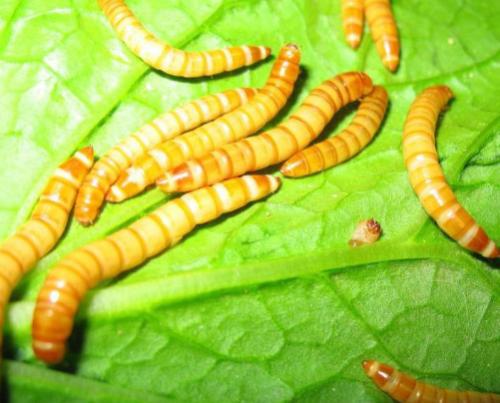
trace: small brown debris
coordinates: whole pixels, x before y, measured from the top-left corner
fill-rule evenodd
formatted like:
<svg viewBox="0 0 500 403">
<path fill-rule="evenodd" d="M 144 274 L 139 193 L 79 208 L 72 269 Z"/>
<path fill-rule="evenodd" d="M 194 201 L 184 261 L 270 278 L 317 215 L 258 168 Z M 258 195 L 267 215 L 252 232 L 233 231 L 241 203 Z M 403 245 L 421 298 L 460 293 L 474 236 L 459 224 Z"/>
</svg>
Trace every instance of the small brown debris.
<svg viewBox="0 0 500 403">
<path fill-rule="evenodd" d="M 375 242 L 380 238 L 382 231 L 380 224 L 374 219 L 368 219 L 360 222 L 357 226 L 348 244 L 352 247 L 356 247 L 361 246 L 367 244 L 371 244 Z"/>
</svg>

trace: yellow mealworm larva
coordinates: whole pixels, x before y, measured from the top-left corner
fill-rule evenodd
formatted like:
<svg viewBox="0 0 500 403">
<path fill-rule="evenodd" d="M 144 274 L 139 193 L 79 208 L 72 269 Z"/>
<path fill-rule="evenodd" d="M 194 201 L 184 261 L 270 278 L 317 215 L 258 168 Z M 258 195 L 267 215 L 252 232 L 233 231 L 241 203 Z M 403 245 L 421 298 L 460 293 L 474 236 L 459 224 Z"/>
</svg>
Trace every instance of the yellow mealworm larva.
<svg viewBox="0 0 500 403">
<path fill-rule="evenodd" d="M 221 49 L 197 52 L 188 52 L 177 49 L 165 43 L 146 30 L 127 6 L 123 0 L 99 0 L 99 4 L 110 23 L 120 38 L 128 47 L 134 53 L 149 65 L 166 73 L 174 76 L 191 77 L 209 76 L 237 69 L 241 67 L 251 65 L 268 57 L 270 53 L 270 48 L 261 46 L 250 46 L 246 45 Z"/>
<path fill-rule="evenodd" d="M 101 240 L 96 241 L 74 251 L 61 261 L 48 275 L 37 298 L 33 321 L 33 348 L 37 357 L 48 363 L 57 363 L 64 357 L 65 343 L 71 332 L 78 305 L 88 290 L 104 279 L 110 279 L 125 271 L 133 268 L 175 244 L 197 225 L 211 221 L 225 213 L 236 210 L 251 202 L 262 198 L 276 191 L 279 186 L 279 179 L 272 176 L 245 176 L 204 188 L 170 201 L 150 214 L 138 220 L 131 225 Z"/>
<path fill-rule="evenodd" d="M 342 21 L 345 37 L 349 45 L 353 48 L 357 48 L 361 40 L 363 30 L 364 20 L 363 22 L 364 17 L 363 0 L 342 0 Z"/>
<path fill-rule="evenodd" d="M 382 231 L 380 224 L 374 219 L 368 219 L 360 222 L 357 226 L 351 238 L 348 243 L 352 247 L 356 247 L 368 244 L 371 244 L 375 242 L 380 238 Z"/>
<path fill-rule="evenodd" d="M 231 111 L 245 103 L 256 94 L 256 90 L 248 88 L 240 88 L 210 95 L 201 98 L 187 103 L 173 110 L 160 115 L 120 142 L 99 159 L 87 176 L 78 194 L 75 207 L 75 218 L 84 225 L 89 225 L 93 223 L 98 215 L 106 194 L 121 172 L 155 146 L 182 133 L 193 129 L 200 125 Z"/>
<path fill-rule="evenodd" d="M 385 67 L 391 71 L 395 71 L 399 64 L 399 54 L 400 48 L 398 31 L 391 7 L 390 0 L 364 0 L 364 6 L 367 20 L 371 33 L 375 45 Z"/>
<path fill-rule="evenodd" d="M 376 86 L 371 94 L 363 98 L 351 124 L 337 135 L 303 150 L 293 156 L 283 164 L 280 170 L 285 176 L 292 177 L 299 177 L 312 174 L 336 165 L 352 157 L 357 154 L 371 141 L 378 129 L 384 117 L 388 102 L 388 98 L 387 93 L 383 87 Z"/>
<path fill-rule="evenodd" d="M 472 391 L 459 391 L 441 388 L 426 383 L 420 382 L 406 374 L 401 372 L 386 364 L 371 360 L 367 360 L 363 362 L 363 368 L 365 372 L 381 390 L 385 392 L 393 399 L 398 402 L 416 403 L 433 402 L 496 403 L 500 403 L 500 395 L 492 393 L 483 393 Z"/>
<path fill-rule="evenodd" d="M 373 88 L 371 80 L 365 73 L 352 72 L 341 74 L 326 81 L 311 91 L 299 108 L 287 120 L 276 127 L 259 135 L 226 145 L 198 159 L 189 161 L 168 172 L 158 179 L 157 184 L 164 192 L 183 192 L 214 183 L 229 177 L 239 176 L 244 173 L 258 170 L 278 163 L 288 158 L 306 146 L 318 136 L 334 115 L 340 108 L 371 92 Z"/>
<path fill-rule="evenodd" d="M 294 45 L 286 45 L 281 51 L 272 69 L 266 84 L 248 103 L 210 123 L 158 146 L 151 150 L 131 167 L 123 172 L 106 197 L 108 201 L 117 202 L 124 200 L 140 192 L 155 181 L 162 173 L 181 164 L 188 159 L 200 157 L 225 144 L 233 142 L 256 132 L 272 119 L 285 104 L 293 90 L 295 82 L 299 74 L 300 50 Z"/>
<path fill-rule="evenodd" d="M 23 225 L 9 238 L 0 245 L 0 329 L 3 324 L 6 305 L 13 289 L 26 272 L 33 268 L 37 262 L 51 250 L 59 240 L 65 229 L 78 190 L 93 162 L 93 151 L 91 147 L 86 147 L 79 151 L 72 157 L 57 168 L 50 178 L 39 199 L 29 220 Z"/>
<path fill-rule="evenodd" d="M 464 247 L 488 258 L 494 258 L 499 256 L 499 250 L 495 244 L 475 221 L 459 203 L 450 187 L 447 183 L 440 165 L 435 143 L 435 132 L 437 120 L 441 111 L 453 96 L 452 92 L 447 86 L 435 86 L 426 89 L 417 97 L 411 106 L 405 124 L 403 134 L 403 152 L 405 164 L 407 168 L 411 185 L 418 196 L 424 208 L 444 232 Z"/>
</svg>

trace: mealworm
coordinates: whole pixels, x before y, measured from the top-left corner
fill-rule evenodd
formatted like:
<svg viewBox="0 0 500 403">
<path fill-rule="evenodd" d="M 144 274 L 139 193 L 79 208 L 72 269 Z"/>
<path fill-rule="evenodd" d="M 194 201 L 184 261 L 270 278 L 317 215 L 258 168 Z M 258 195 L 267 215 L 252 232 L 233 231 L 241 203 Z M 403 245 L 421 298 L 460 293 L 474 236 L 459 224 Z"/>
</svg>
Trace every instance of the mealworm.
<svg viewBox="0 0 500 403">
<path fill-rule="evenodd" d="M 53 248 L 60 238 L 64 231 L 78 190 L 86 174 L 92 165 L 93 159 L 93 149 L 87 146 L 57 168 L 49 179 L 34 209 L 30 219 L 23 225 L 9 238 L 0 245 L 0 329 L 3 324 L 5 308 L 11 293 L 13 289 L 24 275 L 44 256 Z"/>
<path fill-rule="evenodd" d="M 135 195 L 154 182 L 163 173 L 192 158 L 198 158 L 223 145 L 241 139 L 261 129 L 268 121 L 272 119 L 285 104 L 292 91 L 300 70 L 299 64 L 300 52 L 296 45 L 286 45 L 281 51 L 273 67 L 269 78 L 266 84 L 253 99 L 244 105 L 212 122 L 190 132 L 162 144 L 151 150 L 131 167 L 122 173 L 116 183 L 111 189 L 107 196 L 107 201 L 118 202 Z"/>
<path fill-rule="evenodd" d="M 336 165 L 352 157 L 357 154 L 371 141 L 378 129 L 384 117 L 388 102 L 388 98 L 387 93 L 383 87 L 376 86 L 371 94 L 363 98 L 351 124 L 337 135 L 324 141 L 303 150 L 297 153 L 284 163 L 280 170 L 285 176 L 292 177 L 299 177 L 312 174 Z"/>
<path fill-rule="evenodd" d="M 238 176 L 246 172 L 258 170 L 275 164 L 288 158 L 304 147 L 317 137 L 338 110 L 347 104 L 356 100 L 372 91 L 372 81 L 365 73 L 351 72 L 342 74 L 324 82 L 309 94 L 296 112 L 291 115 L 289 119 L 272 129 L 256 136 L 226 145 L 196 160 L 190 160 L 168 172 L 158 179 L 157 184 L 164 192 L 183 192 L 214 183 L 229 177 Z"/>
<path fill-rule="evenodd" d="M 214 50 L 197 52 L 188 52 L 177 49 L 165 43 L 146 30 L 127 6 L 123 0 L 99 0 L 99 4 L 118 36 L 128 47 L 132 51 L 147 64 L 170 75 L 185 77 L 192 77 L 209 76 L 237 69 L 241 67 L 251 65 L 266 58 L 270 55 L 270 48 L 262 46 L 249 46 L 245 45 Z"/>
<path fill-rule="evenodd" d="M 447 183 L 440 165 L 435 145 L 435 132 L 437 120 L 441 111 L 453 96 L 452 92 L 447 86 L 435 86 L 426 89 L 417 97 L 411 106 L 405 124 L 403 134 L 403 154 L 406 167 L 408 171 L 410 182 L 424 208 L 443 231 L 465 248 L 478 253 L 488 258 L 499 257 L 499 251 L 494 242 L 490 240 L 485 232 L 459 203 L 450 187 Z"/>
<path fill-rule="evenodd" d="M 380 237 L 382 232 L 380 224 L 374 219 L 370 219 L 361 221 L 357 226 L 351 238 L 348 243 L 352 247 L 356 247 L 376 242 Z"/>
<path fill-rule="evenodd" d="M 101 240 L 96 241 L 73 252 L 61 261 L 48 275 L 36 301 L 32 328 L 33 338 L 33 348 L 37 357 L 48 363 L 56 363 L 62 359 L 65 351 L 65 343 L 71 332 L 78 305 L 87 291 L 102 280 L 112 278 L 125 271 L 133 268 L 178 242 L 197 225 L 213 220 L 225 213 L 238 209 L 252 201 L 260 199 L 276 191 L 279 186 L 279 179 L 272 176 L 247 176 L 234 179 L 195 191 L 168 202 L 163 206 L 129 226 Z"/>
<path fill-rule="evenodd" d="M 342 0 L 342 23 L 346 40 L 352 48 L 357 48 L 361 40 L 364 22 L 364 17 L 363 0 Z"/>
<path fill-rule="evenodd" d="M 397 26 L 391 8 L 390 0 L 364 0 L 364 5 L 367 21 L 370 28 L 372 38 L 375 43 L 378 52 L 385 67 L 391 71 L 395 71 L 399 64 L 399 55 L 400 47 Z"/>
<path fill-rule="evenodd" d="M 381 390 L 387 393 L 390 397 L 398 402 L 410 402 L 414 403 L 423 402 L 457 402 L 480 403 L 491 403 L 500 402 L 500 395 L 492 393 L 481 393 L 473 391 L 458 391 L 436 387 L 436 386 L 420 382 L 406 374 L 399 371 L 386 364 L 371 360 L 367 360 L 363 362 L 363 368 L 365 372 Z"/>
<path fill-rule="evenodd" d="M 89 225 L 93 223 L 98 215 L 106 194 L 111 186 L 117 179 L 120 173 L 148 151 L 157 145 L 182 133 L 188 131 L 231 111 L 245 103 L 256 94 L 256 90 L 248 88 L 240 88 L 206 96 L 187 103 L 173 110 L 160 115 L 120 142 L 99 159 L 87 176 L 78 194 L 75 207 L 75 218 L 84 225 Z"/>
</svg>

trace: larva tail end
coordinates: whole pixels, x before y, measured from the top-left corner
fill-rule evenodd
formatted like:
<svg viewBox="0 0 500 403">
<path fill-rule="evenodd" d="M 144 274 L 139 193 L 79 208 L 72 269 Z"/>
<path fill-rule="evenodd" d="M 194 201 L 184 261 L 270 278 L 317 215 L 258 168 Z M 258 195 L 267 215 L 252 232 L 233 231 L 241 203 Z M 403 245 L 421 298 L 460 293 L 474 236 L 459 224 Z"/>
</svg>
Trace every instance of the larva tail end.
<svg viewBox="0 0 500 403">
<path fill-rule="evenodd" d="M 500 253 L 499 249 L 498 248 L 495 243 L 491 240 L 490 240 L 487 245 L 480 253 L 483 257 L 490 259 L 494 259 L 499 257 Z"/>
<path fill-rule="evenodd" d="M 399 65 L 399 58 L 397 59 L 392 58 L 388 59 L 384 59 L 383 63 L 384 65 L 389 71 L 394 72 L 396 71 Z"/>
<path fill-rule="evenodd" d="M 358 48 L 361 41 L 361 36 L 357 34 L 353 33 L 351 33 L 346 36 L 346 40 L 348 44 L 351 48 L 356 49 Z"/>
<path fill-rule="evenodd" d="M 280 52 L 278 57 L 279 59 L 283 59 L 295 64 L 299 64 L 301 57 L 301 52 L 299 47 L 295 44 L 288 44 L 284 46 L 283 46 Z"/>
<path fill-rule="evenodd" d="M 77 221 L 83 226 L 87 227 L 93 225 L 97 216 L 97 211 L 92 211 L 86 206 L 77 205 L 75 208 L 74 216 Z"/>
<path fill-rule="evenodd" d="M 46 363 L 51 365 L 59 363 L 63 360 L 65 353 L 66 348 L 64 342 L 49 342 L 37 340 L 33 340 L 32 347 L 35 354 L 38 359 Z"/>
<path fill-rule="evenodd" d="M 362 366 L 366 374 L 370 374 L 369 373 L 374 363 L 374 360 L 365 360 L 362 362 Z"/>
<path fill-rule="evenodd" d="M 365 96 L 369 94 L 373 91 L 374 87 L 372 79 L 367 74 L 360 72 L 358 74 L 362 84 L 362 95 Z"/>
<path fill-rule="evenodd" d="M 93 161 L 94 157 L 94 150 L 92 146 L 87 146 L 83 148 L 78 151 L 90 160 Z"/>
</svg>

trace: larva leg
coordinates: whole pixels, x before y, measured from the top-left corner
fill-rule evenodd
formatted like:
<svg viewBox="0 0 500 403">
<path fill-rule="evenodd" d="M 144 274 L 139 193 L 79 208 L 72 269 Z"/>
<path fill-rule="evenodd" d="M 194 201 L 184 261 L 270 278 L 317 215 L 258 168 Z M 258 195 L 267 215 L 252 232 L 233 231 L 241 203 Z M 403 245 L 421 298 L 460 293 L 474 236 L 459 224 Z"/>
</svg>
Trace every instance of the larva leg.
<svg viewBox="0 0 500 403">
<path fill-rule="evenodd" d="M 65 343 L 71 332 L 76 312 L 80 302 L 88 290 L 104 279 L 109 279 L 140 264 L 176 243 L 197 225 L 213 220 L 225 213 L 238 209 L 253 201 L 260 199 L 276 191 L 279 186 L 279 180 L 272 176 L 246 176 L 195 191 L 167 203 L 147 216 L 138 220 L 130 226 L 117 232 L 106 238 L 92 243 L 71 253 L 50 271 L 37 298 L 33 321 L 33 348 L 37 357 L 48 363 L 57 363 L 64 357 Z"/>
<path fill-rule="evenodd" d="M 363 368 L 368 377 L 370 377 L 376 385 L 393 399 L 398 402 L 458 402 L 479 403 L 488 402 L 493 403 L 500 402 L 500 395 L 489 393 L 482 393 L 471 391 L 457 391 L 436 387 L 436 386 L 417 381 L 408 375 L 397 370 L 386 364 L 371 360 L 363 361 Z"/>
<path fill-rule="evenodd" d="M 345 38 L 349 45 L 353 48 L 357 48 L 361 40 L 363 29 L 364 20 L 363 0 L 342 0 L 342 21 Z"/>
<path fill-rule="evenodd" d="M 391 8 L 390 0 L 364 0 L 364 6 L 368 23 L 374 43 L 385 67 L 391 71 L 395 71 L 399 64 L 399 50 L 400 52 L 399 36 L 396 23 Z"/>
<path fill-rule="evenodd" d="M 133 52 L 147 64 L 168 74 L 176 76 L 191 77 L 209 76 L 233 70 L 256 63 L 270 56 L 270 49 L 262 46 L 242 46 L 199 52 L 188 52 L 177 49 L 163 42 L 146 30 L 126 5 L 124 0 L 99 0 L 99 4 L 118 36 L 129 48 Z"/>
<path fill-rule="evenodd" d="M 89 225 L 93 223 L 98 215 L 106 194 L 111 186 L 117 179 L 120 173 L 151 149 L 163 142 L 233 110 L 245 103 L 255 95 L 257 91 L 249 88 L 241 88 L 206 96 L 188 103 L 169 112 L 160 115 L 120 142 L 99 159 L 87 176 L 78 194 L 75 207 L 75 217 L 82 225 Z"/>
<path fill-rule="evenodd" d="M 318 136 L 337 111 L 342 107 L 371 92 L 373 88 L 371 80 L 365 73 L 352 72 L 341 74 L 326 81 L 312 91 L 306 98 L 297 111 L 292 114 L 289 119 L 275 128 L 253 137 L 237 142 L 226 145 L 196 160 L 191 160 L 175 168 L 158 179 L 157 184 L 164 192 L 183 192 L 220 181 L 226 178 L 261 169 L 283 161 L 303 148 Z"/>
<path fill-rule="evenodd" d="M 360 152 L 372 139 L 379 128 L 385 114 L 388 102 L 388 98 L 387 93 L 383 87 L 376 86 L 371 94 L 363 98 L 351 124 L 337 135 L 324 141 L 303 150 L 293 156 L 282 165 L 281 171 L 285 176 L 292 177 L 300 177 L 312 174 L 336 165 L 352 157 Z"/>
<path fill-rule="evenodd" d="M 108 201 L 119 202 L 137 194 L 150 185 L 164 172 L 181 164 L 188 159 L 200 157 L 221 146 L 248 136 L 262 128 L 267 122 L 273 118 L 286 103 L 293 90 L 295 82 L 300 72 L 300 50 L 294 45 L 286 45 L 281 51 L 272 69 L 266 84 L 253 99 L 244 105 L 212 122 L 167 142 L 149 151 L 147 155 L 140 159 L 131 167 L 121 174 L 115 185 L 111 189 L 107 197 Z"/>
<path fill-rule="evenodd" d="M 459 203 L 446 181 L 440 165 L 435 145 L 435 132 L 437 120 L 441 111 L 453 95 L 450 89 L 445 86 L 434 86 L 426 89 L 417 97 L 411 106 L 405 124 L 403 134 L 403 154 L 410 181 L 424 208 L 444 232 L 457 241 L 464 247 L 488 258 L 494 258 L 499 256 L 499 250 L 495 244 L 475 221 Z"/>
<path fill-rule="evenodd" d="M 53 248 L 60 238 L 64 231 L 78 190 L 93 162 L 93 151 L 91 147 L 86 147 L 78 152 L 72 157 L 57 168 L 48 181 L 32 214 L 31 218 L 10 237 L 0 245 L 0 329 L 3 324 L 6 305 L 13 289 L 27 272 L 44 256 Z"/>
</svg>

